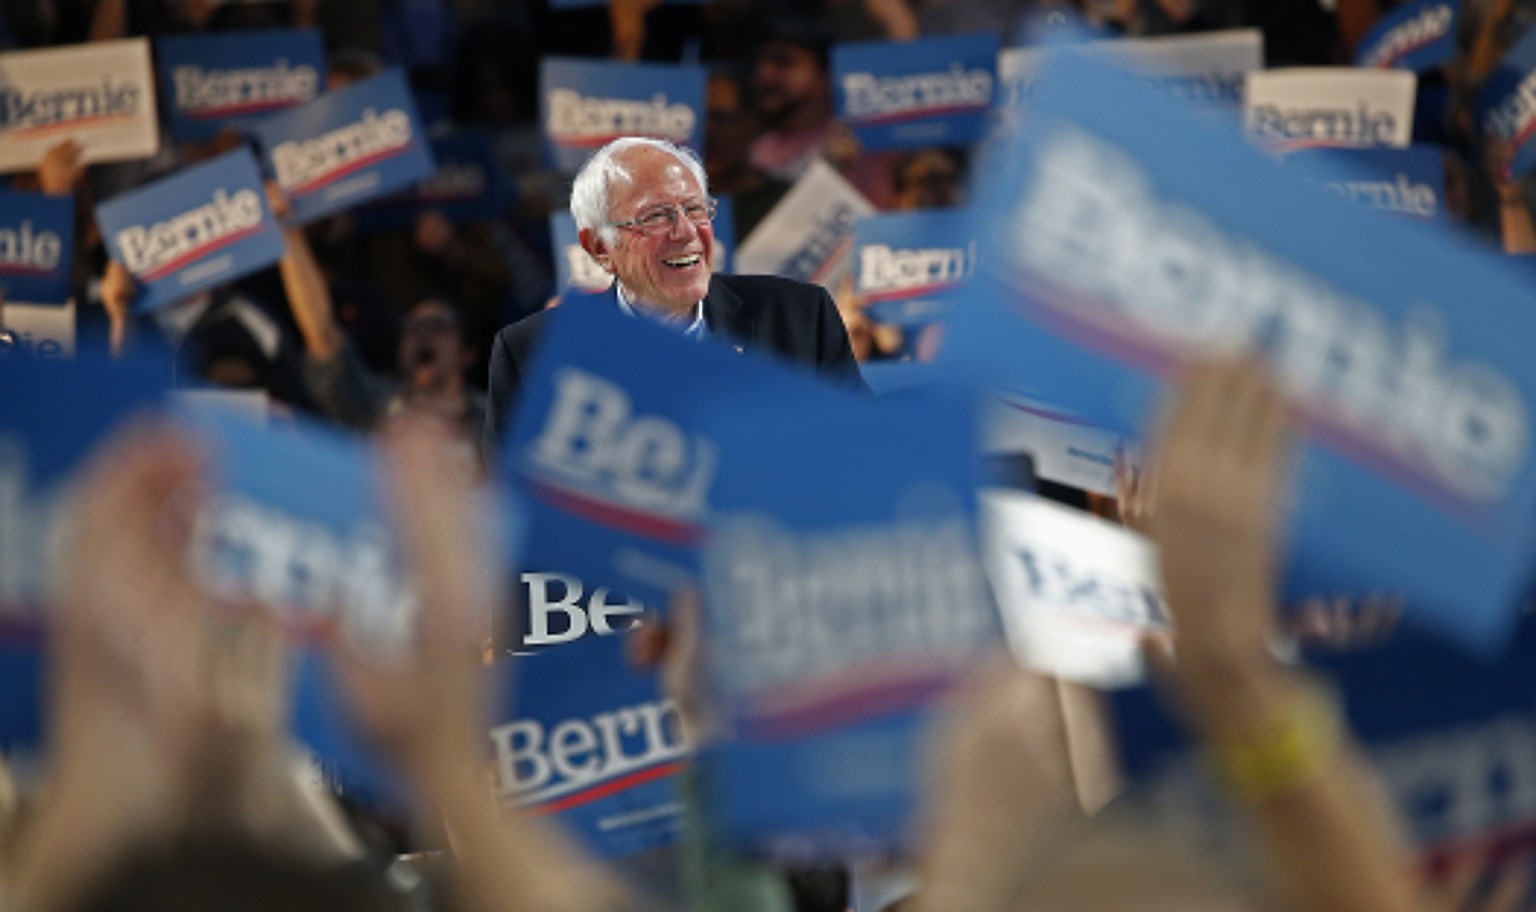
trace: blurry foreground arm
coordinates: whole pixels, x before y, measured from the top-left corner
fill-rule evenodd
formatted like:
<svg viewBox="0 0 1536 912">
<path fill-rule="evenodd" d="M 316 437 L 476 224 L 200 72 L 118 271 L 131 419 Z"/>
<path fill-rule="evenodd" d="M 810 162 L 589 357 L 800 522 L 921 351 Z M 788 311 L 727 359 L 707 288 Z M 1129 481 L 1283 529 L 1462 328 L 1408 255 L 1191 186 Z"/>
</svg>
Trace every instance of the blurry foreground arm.
<svg viewBox="0 0 1536 912">
<path fill-rule="evenodd" d="M 485 615 L 492 601 L 490 582 L 477 556 L 482 552 L 470 488 L 452 468 L 449 441 L 431 423 L 405 420 L 390 440 L 391 490 L 402 547 L 422 596 L 423 614 L 416 654 L 386 668 L 355 654 L 344 655 L 344 675 L 352 711 L 364 729 L 387 752 L 420 795 L 442 812 L 457 862 L 456 876 L 466 907 L 488 912 L 595 912 L 623 908 L 626 898 L 604 871 L 549 824 L 521 810 L 499 808 L 485 773 L 486 705 L 476 619 Z"/>
<path fill-rule="evenodd" d="M 1158 504 L 1150 525 L 1160 548 L 1161 570 L 1177 634 L 1177 661 L 1165 669 L 1164 682 L 1257 836 L 1263 865 L 1286 908 L 1308 912 L 1392 912 L 1415 907 L 1409 861 L 1395 824 L 1365 766 L 1349 745 L 1336 714 L 1304 673 L 1279 666 L 1265 646 L 1276 615 L 1276 535 L 1288 441 L 1288 409 L 1263 370 L 1249 363 L 1214 363 L 1193 368 L 1153 450 L 1159 462 Z"/>
</svg>

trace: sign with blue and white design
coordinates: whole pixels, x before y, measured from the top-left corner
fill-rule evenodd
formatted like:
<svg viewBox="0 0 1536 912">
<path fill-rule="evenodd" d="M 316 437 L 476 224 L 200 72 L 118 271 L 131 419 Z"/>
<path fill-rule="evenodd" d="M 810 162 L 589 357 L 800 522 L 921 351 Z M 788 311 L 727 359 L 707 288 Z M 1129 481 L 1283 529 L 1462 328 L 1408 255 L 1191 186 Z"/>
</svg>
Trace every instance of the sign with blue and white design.
<svg viewBox="0 0 1536 912">
<path fill-rule="evenodd" d="M 204 289 L 223 284 L 276 263 L 286 250 L 280 230 L 268 206 L 255 158 L 244 148 L 176 172 L 163 179 L 113 198 L 97 206 L 96 218 L 110 257 L 126 266 L 140 288 L 134 307 L 141 312 L 157 309 L 182 300 Z"/>
<path fill-rule="evenodd" d="M 821 391 L 808 396 L 782 389 L 751 410 L 717 400 L 718 413 L 708 419 L 720 443 L 721 464 L 714 522 L 704 553 L 705 678 L 718 739 L 701 746 L 697 761 L 710 830 L 740 852 L 802 861 L 897 852 L 914 847 L 921 749 L 941 694 L 1001 642 L 1001 626 L 981 564 L 976 524 L 973 412 L 959 396 L 915 390 L 891 402 L 850 399 Z"/>
<path fill-rule="evenodd" d="M 656 674 L 634 668 L 626 656 L 624 636 L 590 638 L 495 666 L 488 671 L 504 681 L 514 711 L 487 732 L 495 763 L 497 796 L 504 802 L 556 820 L 597 856 L 609 860 L 677 843 L 682 824 L 681 807 L 673 785 L 689 754 L 676 704 L 661 694 Z"/>
<path fill-rule="evenodd" d="M 165 102 L 171 134 L 177 141 L 208 141 L 224 130 L 244 131 L 270 113 L 312 101 L 325 90 L 325 51 L 319 30 L 243 31 L 164 36 L 156 41 L 160 88 Z"/>
<path fill-rule="evenodd" d="M 825 162 L 817 158 L 737 250 L 734 266 L 742 274 L 770 274 L 821 285 L 834 292 L 852 268 L 853 229 L 859 219 L 875 214 L 875 207 Z"/>
<path fill-rule="evenodd" d="M 1414 221 L 1440 223 L 1447 221 L 1444 209 L 1445 189 L 1444 167 L 1440 147 L 1415 145 L 1402 149 L 1355 149 L 1303 150 L 1285 157 L 1286 166 L 1367 208 Z"/>
<path fill-rule="evenodd" d="M 1257 28 L 1185 35 L 1110 40 L 1081 45 L 1085 51 L 1111 54 L 1142 71 L 1147 80 L 1179 102 L 1233 111 L 1241 109 L 1246 74 L 1264 69 L 1263 36 Z M 1001 50 L 998 65 L 1002 96 L 1011 106 L 1025 99 L 1045 50 L 1036 46 Z"/>
<path fill-rule="evenodd" d="M 719 444 L 697 417 L 708 403 L 721 399 L 750 412 L 761 398 L 783 391 L 809 396 L 824 391 L 814 380 L 711 339 L 694 340 L 643 319 L 624 316 L 607 296 L 569 299 L 552 313 L 520 400 L 501 468 L 511 490 L 525 495 L 528 520 L 527 548 L 516 564 L 525 569 L 565 574 L 660 609 L 674 590 L 696 576 L 698 550 L 711 515 L 716 476 L 721 467 Z"/>
<path fill-rule="evenodd" d="M 1486 80 L 1477 100 L 1475 114 L 1486 143 L 1506 165 L 1504 179 L 1525 175 L 1536 165 L 1536 144 L 1530 141 L 1536 131 L 1536 30 L 1528 30 L 1505 55 Z"/>
<path fill-rule="evenodd" d="M 193 562 L 209 590 L 235 604 L 250 601 L 266 606 L 288 629 L 319 640 L 334 637 L 386 662 L 412 649 L 420 610 L 414 587 L 408 583 L 392 530 L 384 465 L 377 451 L 361 440 L 309 422 L 276 426 L 229 410 L 188 406 L 181 408 L 181 421 L 204 440 L 211 455 L 210 492 L 201 505 L 193 534 Z M 505 564 L 499 497 L 485 499 L 482 565 L 493 579 Z"/>
<path fill-rule="evenodd" d="M 1460 0 L 1417 0 L 1399 7 L 1381 16 L 1357 46 L 1355 61 L 1357 66 L 1367 68 L 1397 68 L 1420 72 L 1432 69 L 1451 60 L 1455 53 L 1455 29 Z"/>
<path fill-rule="evenodd" d="M 149 45 L 147 39 L 127 39 L 0 53 L 0 172 L 32 171 L 50 147 L 66 139 L 81 145 L 84 164 L 132 160 L 154 156 L 160 145 Z"/>
<path fill-rule="evenodd" d="M 970 213 L 960 210 L 934 210 L 870 215 L 860 219 L 853 230 L 854 287 L 867 303 L 866 313 L 874 322 L 905 326 L 921 326 L 943 319 L 952 309 L 964 283 L 975 269 L 978 242 L 970 233 L 976 224 Z"/>
<path fill-rule="evenodd" d="M 1529 864 L 1525 849 L 1535 835 L 1536 810 L 1536 700 L 1536 627 L 1527 617 L 1496 661 L 1474 659 L 1404 630 L 1394 632 L 1385 643 L 1357 651 L 1311 657 L 1311 665 L 1334 686 L 1349 726 L 1375 778 L 1406 828 L 1420 868 L 1442 872 L 1450 866 L 1483 869 L 1500 863 Z M 1182 733 L 1184 727 L 1168 716 L 1166 700 L 1144 688 L 1117 693 L 1110 704 L 1124 769 L 1147 799 L 1146 806 L 1179 815 L 1184 822 L 1202 816 L 1207 827 L 1231 826 L 1231 822 L 1211 818 L 1210 809 L 1225 806 L 1204 774 L 1209 765 Z"/>
<path fill-rule="evenodd" d="M 254 128 L 263 150 L 263 164 L 292 205 L 294 222 L 302 224 L 393 193 L 430 176 L 434 170 L 432 155 L 406 79 L 400 70 L 391 70 L 323 96 L 308 104 L 273 115 Z"/>
<path fill-rule="evenodd" d="M 1250 139 L 1259 146 L 1279 153 L 1310 148 L 1401 148 L 1411 143 L 1417 76 L 1405 70 L 1367 70 L 1344 67 L 1317 67 L 1259 71 L 1248 74 L 1244 100 L 1245 127 Z"/>
<path fill-rule="evenodd" d="M 0 300 L 36 304 L 65 304 L 70 297 L 70 285 L 73 254 L 75 205 L 72 197 L 53 197 L 40 194 L 0 190 Z"/>
<path fill-rule="evenodd" d="M 660 138 L 697 150 L 702 148 L 705 75 L 701 66 L 689 65 L 630 64 L 605 61 L 550 57 L 542 60 L 540 106 L 547 152 L 554 167 L 565 173 L 575 173 L 592 153 L 615 138 L 630 136 Z"/>
<path fill-rule="evenodd" d="M 1526 279 L 1462 241 L 1383 219 L 1295 177 L 1218 126 L 1193 117 L 1128 76 L 1064 51 L 1038 80 L 1027 129 L 1013 135 L 990 173 L 995 181 L 977 233 L 984 243 L 970 298 L 955 311 L 941 358 L 951 374 L 1051 402 L 1112 431 L 1133 433 L 1155 409 L 1162 382 L 1195 355 L 1246 350 L 1263 353 L 1293 401 L 1303 439 L 1289 511 L 1288 602 L 1322 593 L 1392 591 L 1405 595 L 1410 616 L 1474 646 L 1490 647 L 1506 635 L 1534 545 L 1531 519 L 1536 516 L 1536 372 L 1525 343 L 1536 330 Z M 1353 240 L 1372 238 L 1368 254 Z"/>
<path fill-rule="evenodd" d="M 984 135 L 997 81 L 998 36 L 992 32 L 895 42 L 840 43 L 833 46 L 831 58 L 837 117 L 850 127 L 864 149 L 871 151 L 939 145 L 969 145 Z"/>
<path fill-rule="evenodd" d="M 463 130 L 431 138 L 430 145 L 436 166 L 433 174 L 408 190 L 358 210 L 354 215 L 365 229 L 396 230 L 412 227 L 422 214 L 431 211 L 439 213 L 455 224 L 466 225 L 498 218 L 515 197 L 515 188 L 495 157 L 491 134 L 481 130 Z"/>
</svg>

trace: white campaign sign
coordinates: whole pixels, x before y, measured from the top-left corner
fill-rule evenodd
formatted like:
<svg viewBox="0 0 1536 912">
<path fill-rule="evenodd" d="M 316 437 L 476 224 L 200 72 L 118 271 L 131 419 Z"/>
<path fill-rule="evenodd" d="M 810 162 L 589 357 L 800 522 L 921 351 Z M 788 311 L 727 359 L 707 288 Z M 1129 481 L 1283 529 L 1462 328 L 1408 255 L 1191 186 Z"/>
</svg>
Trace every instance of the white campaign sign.
<svg viewBox="0 0 1536 912">
<path fill-rule="evenodd" d="M 857 218 L 875 213 L 875 207 L 825 162 L 816 160 L 785 196 L 744 241 L 739 243 L 735 263 L 736 272 L 744 274 L 773 274 L 819 284 L 834 292 L 838 284 L 852 269 L 852 231 Z"/>
<path fill-rule="evenodd" d="M 1281 151 L 1323 147 L 1373 148 L 1409 146 L 1411 140 L 1417 78 L 1412 72 L 1397 70 L 1368 70 L 1345 67 L 1271 70 L 1248 74 L 1244 102 L 1244 124 L 1249 138 L 1260 146 Z"/>
<path fill-rule="evenodd" d="M 14 334 L 16 344 L 23 352 L 42 359 L 57 359 L 72 358 L 75 352 L 76 332 L 76 306 L 72 301 L 65 305 L 38 305 L 10 302 L 0 304 L 0 326 Z"/>
<path fill-rule="evenodd" d="M 1012 649 L 1026 667 L 1071 681 L 1098 687 L 1120 687 L 1139 682 L 1143 676 L 1140 641 L 1144 633 L 1170 629 L 1152 543 L 1109 521 L 1017 491 L 994 489 L 983 492 L 980 503 L 984 559 Z"/>
<path fill-rule="evenodd" d="M 67 138 L 82 145 L 85 163 L 133 160 L 154 155 L 159 149 L 155 88 L 147 39 L 131 39 L 0 53 L 0 173 L 33 170 L 48 148 Z"/>
</svg>

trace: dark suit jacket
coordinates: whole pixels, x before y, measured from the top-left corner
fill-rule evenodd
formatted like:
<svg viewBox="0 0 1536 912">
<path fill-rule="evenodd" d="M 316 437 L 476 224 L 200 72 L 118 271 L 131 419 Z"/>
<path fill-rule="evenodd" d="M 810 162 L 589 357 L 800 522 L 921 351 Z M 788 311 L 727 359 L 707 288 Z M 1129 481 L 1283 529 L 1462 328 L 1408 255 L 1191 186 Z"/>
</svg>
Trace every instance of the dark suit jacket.
<svg viewBox="0 0 1536 912">
<path fill-rule="evenodd" d="M 852 352 L 844 325 L 828 293 L 823 288 L 777 277 L 714 275 L 702 309 L 710 337 L 771 354 L 806 367 L 830 381 L 861 392 L 868 392 Z M 550 313 L 546 311 L 531 315 L 499 331 L 491 350 L 484 444 L 487 454 L 495 452 L 503 437 L 535 347 Z M 616 292 L 612 288 L 586 303 L 563 306 L 605 306 L 618 307 Z"/>
</svg>

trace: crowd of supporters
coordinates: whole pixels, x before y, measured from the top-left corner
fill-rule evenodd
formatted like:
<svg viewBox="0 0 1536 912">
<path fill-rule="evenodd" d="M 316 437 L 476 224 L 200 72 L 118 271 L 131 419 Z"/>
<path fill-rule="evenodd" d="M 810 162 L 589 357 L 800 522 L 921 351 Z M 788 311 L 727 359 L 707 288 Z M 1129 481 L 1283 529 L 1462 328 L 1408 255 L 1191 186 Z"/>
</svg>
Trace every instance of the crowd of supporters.
<svg viewBox="0 0 1536 912">
<path fill-rule="evenodd" d="M 469 657 L 494 596 L 476 589 L 471 502 L 481 463 L 488 347 L 497 329 L 559 302 L 549 215 L 568 206 L 569 181 L 542 158 L 538 62 L 548 55 L 704 65 L 708 73 L 701 156 L 713 194 L 731 197 L 736 239 L 745 240 L 814 160 L 826 160 L 881 212 L 957 208 L 987 188 L 970 147 L 868 153 L 836 116 L 829 60 L 834 44 L 993 30 L 1007 43 L 1040 18 L 1067 11 L 1113 38 L 1259 27 L 1268 66 L 1347 65 L 1359 40 L 1395 0 L 708 0 L 702 3 L 620 0 L 576 10 L 516 0 L 0 0 L 0 51 L 207 31 L 315 27 L 325 40 L 329 89 L 403 67 L 429 129 L 484 128 L 516 197 L 494 218 L 465 223 L 425 210 L 408 227 L 380 230 L 344 213 L 283 232 L 287 251 L 277 267 L 148 315 L 134 312 L 134 278 L 108 256 L 92 213 L 101 200 L 242 144 L 234 133 L 200 144 L 166 142 L 153 160 L 88 166 L 67 136 L 10 187 L 76 199 L 74 293 L 80 343 L 101 338 L 116 352 L 164 350 L 178 363 L 178 385 L 257 391 L 275 413 L 297 412 L 380 438 L 390 458 L 399 529 L 428 608 L 418 653 L 395 669 L 342 658 L 350 711 L 413 791 L 417 813 L 408 822 L 350 805 L 286 738 L 288 646 L 258 611 L 205 623 L 207 594 L 185 568 L 186 517 L 167 507 L 206 470 L 198 451 L 163 426 L 139 426 L 117 435 L 83 472 L 72 502 L 50 646 L 49 748 L 40 770 L 19 769 L 20 788 L 0 789 L 0 911 L 217 908 L 493 909 L 587 912 L 669 903 L 633 890 L 538 815 L 498 808 L 488 795 L 480 753 L 487 700 Z M 1092 693 L 998 662 L 955 696 L 945 731 L 935 733 L 922 853 L 907 869 L 917 887 L 856 912 L 1063 909 L 1509 910 L 1529 907 L 1524 866 L 1466 870 L 1430 883 L 1414 869 L 1398 825 L 1329 699 L 1304 669 L 1279 662 L 1266 643 L 1277 623 L 1277 532 L 1290 428 L 1271 381 L 1253 364 L 1219 361 L 1191 369 L 1149 452 L 1157 484 L 1122 465 L 1119 501 L 1065 490 L 1063 498 L 1153 538 L 1178 635 L 1176 662 L 1158 641 L 1146 645 L 1161 686 L 1216 767 L 1227 797 L 1250 828 L 1260 879 L 1230 878 L 1197 843 L 1157 829 L 1110 803 L 1120 787 Z M 1419 82 L 1449 91 L 1414 133 L 1440 149 L 1455 228 L 1509 254 L 1536 253 L 1536 183 L 1487 150 L 1470 115 L 1479 86 L 1536 15 L 1528 0 L 1462 0 L 1455 60 Z M 720 854 L 685 835 L 681 908 L 842 912 L 854 903 L 846 868 L 785 871 Z M 926 357 L 940 341 L 871 321 L 850 280 L 832 291 L 860 362 Z M 636 645 L 686 708 L 692 612 L 681 594 L 668 623 L 637 632 Z M 1316 612 L 1301 617 L 1325 637 L 1349 637 Z M 290 205 L 274 187 L 268 201 L 280 219 Z"/>
</svg>

